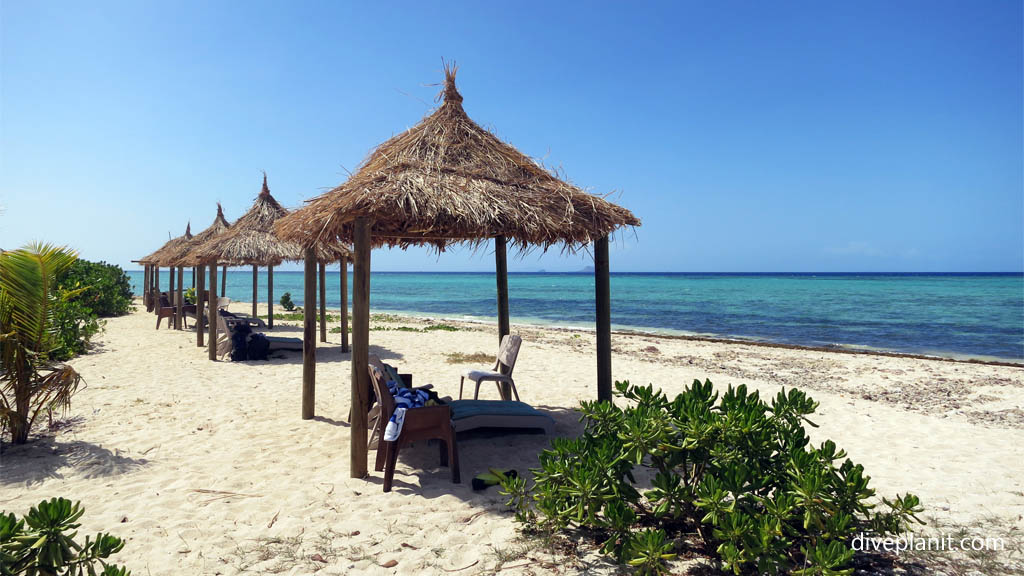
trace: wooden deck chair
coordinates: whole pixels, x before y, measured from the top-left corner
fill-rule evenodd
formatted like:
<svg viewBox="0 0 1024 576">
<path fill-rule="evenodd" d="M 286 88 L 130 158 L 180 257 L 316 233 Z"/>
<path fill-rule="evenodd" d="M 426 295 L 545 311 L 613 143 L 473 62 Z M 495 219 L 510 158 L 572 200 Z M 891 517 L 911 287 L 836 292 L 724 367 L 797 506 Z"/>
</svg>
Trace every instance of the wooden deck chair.
<svg viewBox="0 0 1024 576">
<path fill-rule="evenodd" d="M 440 462 L 442 466 L 450 466 L 452 483 L 460 483 L 460 471 L 455 433 L 452 425 L 450 407 L 446 405 L 439 405 L 407 409 L 402 430 L 396 441 L 383 441 L 377 451 L 375 471 L 384 471 L 383 492 L 391 492 L 395 467 L 400 448 L 416 441 L 436 439 L 441 441 L 440 452 Z M 394 399 L 387 387 L 383 373 L 376 366 L 370 365 L 368 369 L 370 374 L 370 379 L 381 407 L 379 420 L 384 424 L 389 421 L 396 407 Z"/>
<path fill-rule="evenodd" d="M 478 399 L 479 391 L 481 383 L 487 381 L 494 381 L 501 395 L 501 384 L 509 384 L 517 402 L 520 400 L 512 375 L 522 341 L 521 337 L 517 335 L 505 335 L 502 339 L 494 367 L 490 370 L 471 370 L 464 372 L 460 381 L 460 389 L 459 398 L 462 399 L 464 382 L 467 378 L 475 383 L 474 399 Z M 502 367 L 507 371 L 502 373 Z"/>
<path fill-rule="evenodd" d="M 168 318 L 168 328 L 172 328 L 174 319 L 176 315 L 176 308 L 171 303 L 166 293 L 160 293 L 158 301 L 159 305 L 155 307 L 155 311 L 157 318 L 156 329 L 159 329 L 161 322 L 164 318 Z"/>
<path fill-rule="evenodd" d="M 231 353 L 233 349 L 232 332 L 231 328 L 234 322 L 229 323 L 225 317 L 218 312 L 217 317 L 218 326 L 217 337 L 217 355 L 219 359 Z M 275 336 L 269 336 L 264 334 L 270 345 L 268 352 L 270 353 L 282 351 L 302 351 L 303 344 L 302 339 L 298 338 Z"/>
</svg>

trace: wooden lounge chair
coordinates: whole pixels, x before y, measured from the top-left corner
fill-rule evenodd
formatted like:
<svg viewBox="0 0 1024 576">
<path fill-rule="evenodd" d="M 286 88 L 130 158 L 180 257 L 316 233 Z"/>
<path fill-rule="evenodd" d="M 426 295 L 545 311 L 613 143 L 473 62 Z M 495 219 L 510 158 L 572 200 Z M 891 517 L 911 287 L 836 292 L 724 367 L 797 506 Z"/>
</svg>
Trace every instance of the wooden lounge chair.
<svg viewBox="0 0 1024 576">
<path fill-rule="evenodd" d="M 458 453 L 454 429 L 451 420 L 451 409 L 446 405 L 439 405 L 407 409 L 401 433 L 396 441 L 383 441 L 377 451 L 375 471 L 384 471 L 383 492 L 391 492 L 395 467 L 400 448 L 418 440 L 428 440 L 435 439 L 443 442 L 440 448 L 440 465 L 450 467 L 453 483 L 460 483 L 460 475 Z M 388 389 L 382 372 L 375 366 L 370 365 L 368 369 L 370 374 L 370 379 L 381 407 L 379 421 L 385 423 L 390 419 L 396 408 L 394 398 Z"/>
<path fill-rule="evenodd" d="M 233 347 L 231 327 L 238 322 L 233 322 L 229 325 L 225 316 L 218 310 L 218 329 L 217 352 L 218 358 L 222 358 L 231 353 Z M 295 338 L 276 336 L 263 335 L 271 343 L 268 352 L 285 351 L 302 351 L 303 347 L 303 341 L 299 338 Z M 240 321 L 245 322 L 242 318 Z"/>
<path fill-rule="evenodd" d="M 554 431 L 555 422 L 551 416 L 537 410 L 528 404 L 518 401 L 486 400 L 452 400 L 448 397 L 440 398 L 452 409 L 452 423 L 457 433 L 480 428 L 515 430 L 537 429 L 549 434 Z M 368 436 L 368 448 L 378 450 L 378 458 L 384 458 L 379 448 L 379 440 L 382 436 L 388 418 L 380 419 L 381 408 L 379 403 L 371 406 L 368 415 L 368 427 L 372 430 Z M 378 369 L 381 373 L 385 373 L 385 365 L 377 355 L 370 354 L 368 360 L 369 365 Z M 399 373 L 397 376 L 405 387 L 412 388 L 412 375 Z M 417 388 L 425 390 L 431 389 L 432 385 L 428 384 Z M 376 392 L 371 381 L 371 389 L 376 396 Z"/>
<path fill-rule="evenodd" d="M 371 431 L 368 437 L 368 448 L 377 450 L 379 440 L 382 436 L 386 422 L 380 419 L 381 405 L 376 399 L 376 391 L 371 381 L 369 389 L 369 407 L 367 422 L 368 427 Z M 385 377 L 385 384 L 388 379 L 386 366 L 376 354 L 369 354 L 368 359 L 368 364 L 377 368 Z M 395 372 L 396 377 L 400 380 L 400 384 L 407 388 L 413 388 L 413 374 Z M 427 391 L 434 387 L 430 384 L 418 388 Z"/>
<path fill-rule="evenodd" d="M 519 335 L 505 335 L 502 339 L 494 367 L 490 370 L 470 370 L 465 372 L 460 380 L 460 389 L 459 398 L 462 399 L 464 382 L 467 378 L 475 383 L 474 400 L 478 398 L 481 383 L 485 381 L 494 381 L 503 400 L 507 400 L 502 393 L 502 384 L 508 384 L 515 396 L 516 401 L 520 400 L 512 375 L 522 341 Z M 504 367 L 505 371 L 501 372 Z"/>
<path fill-rule="evenodd" d="M 159 329 L 161 322 L 164 318 L 168 318 L 168 328 L 172 327 L 177 312 L 176 308 L 171 303 L 166 293 L 160 293 L 158 301 L 158 306 L 156 306 L 154 311 L 157 316 L 156 330 Z"/>
</svg>

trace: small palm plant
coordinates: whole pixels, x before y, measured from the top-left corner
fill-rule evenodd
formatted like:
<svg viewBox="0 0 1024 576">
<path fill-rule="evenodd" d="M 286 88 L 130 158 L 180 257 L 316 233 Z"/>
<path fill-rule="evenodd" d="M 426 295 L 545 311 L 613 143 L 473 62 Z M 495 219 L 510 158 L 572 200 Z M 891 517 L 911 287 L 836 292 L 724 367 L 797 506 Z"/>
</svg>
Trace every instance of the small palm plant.
<svg viewBox="0 0 1024 576">
<path fill-rule="evenodd" d="M 27 442 L 29 432 L 37 416 L 43 411 L 50 415 L 55 410 L 66 410 L 81 381 L 80 375 L 69 366 L 53 362 L 49 355 L 56 347 L 54 324 L 55 309 L 61 298 L 73 297 L 75 292 L 59 292 L 56 278 L 77 260 L 77 253 L 67 248 L 44 244 L 31 244 L 22 249 L 0 252 L 0 438 L 5 429 L 9 431 L 14 445 Z"/>
</svg>

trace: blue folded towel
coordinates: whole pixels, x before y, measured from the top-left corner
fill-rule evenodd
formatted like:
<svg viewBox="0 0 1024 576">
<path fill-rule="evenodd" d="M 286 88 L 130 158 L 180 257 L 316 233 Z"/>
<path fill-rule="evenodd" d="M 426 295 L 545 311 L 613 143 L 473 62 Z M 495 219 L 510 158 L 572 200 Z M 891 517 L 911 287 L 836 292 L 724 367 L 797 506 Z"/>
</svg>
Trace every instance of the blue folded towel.
<svg viewBox="0 0 1024 576">
<path fill-rule="evenodd" d="M 428 393 L 422 390 L 410 389 L 399 386 L 395 381 L 391 380 L 387 382 L 388 389 L 394 398 L 396 407 L 386 427 L 383 440 L 388 441 L 392 441 L 397 440 L 404 424 L 404 420 L 407 409 L 420 407 L 424 406 L 429 397 Z"/>
</svg>

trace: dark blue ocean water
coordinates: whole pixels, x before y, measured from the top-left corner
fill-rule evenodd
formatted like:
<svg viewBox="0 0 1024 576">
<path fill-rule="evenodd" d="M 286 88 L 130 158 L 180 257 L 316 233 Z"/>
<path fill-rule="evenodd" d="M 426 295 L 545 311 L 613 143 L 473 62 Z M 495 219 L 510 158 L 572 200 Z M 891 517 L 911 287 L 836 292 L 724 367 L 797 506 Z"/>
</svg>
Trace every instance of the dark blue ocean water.
<svg viewBox="0 0 1024 576">
<path fill-rule="evenodd" d="M 611 275 L 612 326 L 658 332 L 715 335 L 811 346 L 838 345 L 950 356 L 989 357 L 1024 360 L 1024 274 L 707 274 L 647 273 Z M 371 307 L 374 312 L 399 312 L 455 318 L 495 319 L 496 293 L 494 273 L 373 273 L 371 279 Z M 513 322 L 594 327 L 594 288 L 592 274 L 511 274 L 509 278 L 510 312 Z M 275 300 L 288 291 L 295 303 L 302 305 L 302 273 L 277 271 L 275 275 Z M 251 270 L 228 271 L 227 296 L 240 301 L 251 301 Z M 328 273 L 328 307 L 339 306 L 339 272 Z M 261 299 L 266 297 L 265 270 L 259 278 Z M 137 285 L 142 283 L 142 271 L 130 273 Z M 161 272 L 162 283 L 166 286 L 167 270 Z"/>
</svg>

